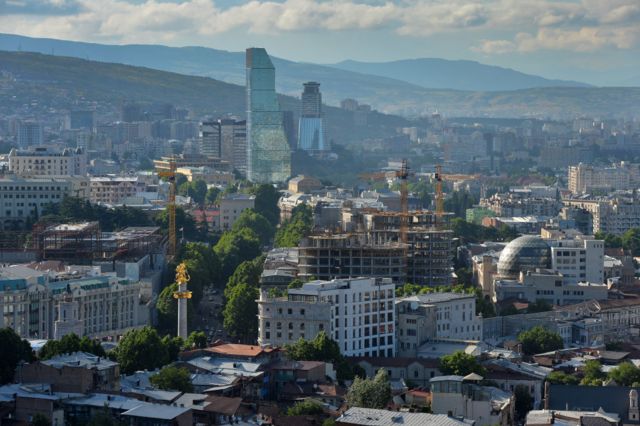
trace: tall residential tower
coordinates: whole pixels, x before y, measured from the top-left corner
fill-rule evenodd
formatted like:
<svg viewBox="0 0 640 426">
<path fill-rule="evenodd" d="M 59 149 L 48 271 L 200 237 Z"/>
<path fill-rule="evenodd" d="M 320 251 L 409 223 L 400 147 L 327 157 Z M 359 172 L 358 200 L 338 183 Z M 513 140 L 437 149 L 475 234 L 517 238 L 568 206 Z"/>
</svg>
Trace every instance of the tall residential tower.
<svg viewBox="0 0 640 426">
<path fill-rule="evenodd" d="M 291 155 L 283 123 L 283 115 L 278 102 L 275 87 L 275 69 L 265 49 L 261 48 L 248 48 L 246 52 L 247 128 L 247 177 L 251 182 L 266 183 L 285 182 L 291 176 Z"/>
</svg>

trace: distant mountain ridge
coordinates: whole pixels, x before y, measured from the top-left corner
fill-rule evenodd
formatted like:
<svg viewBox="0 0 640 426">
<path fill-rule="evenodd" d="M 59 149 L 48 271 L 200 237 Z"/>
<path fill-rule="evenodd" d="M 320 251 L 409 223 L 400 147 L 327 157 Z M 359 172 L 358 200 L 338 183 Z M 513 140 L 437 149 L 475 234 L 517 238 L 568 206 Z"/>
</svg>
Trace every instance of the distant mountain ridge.
<svg viewBox="0 0 640 426">
<path fill-rule="evenodd" d="M 511 90 L 555 86 L 586 87 L 581 83 L 550 80 L 498 67 L 489 66 L 470 61 L 449 61 L 432 59 L 399 61 L 379 64 L 371 64 L 349 61 L 330 66 L 296 62 L 272 57 L 277 73 L 276 81 L 277 90 L 281 93 L 299 97 L 302 89 L 302 83 L 308 81 L 320 81 L 324 100 L 329 104 L 337 105 L 343 98 L 354 98 L 387 113 L 416 114 L 424 113 L 426 89 L 444 89 L 486 91 Z M 210 77 L 225 82 L 243 85 L 245 81 L 245 52 L 233 52 L 201 47 L 170 47 L 159 45 L 111 45 L 29 37 L 0 33 L 0 50 L 36 52 L 51 55 L 60 55 L 105 62 L 126 64 L 185 74 Z"/>
<path fill-rule="evenodd" d="M 436 58 L 420 58 L 385 62 L 362 62 L 349 60 L 329 65 L 333 67 L 350 71 L 396 79 L 431 89 L 445 89 L 479 91 L 501 91 L 516 90 L 545 87 L 593 87 L 589 84 L 573 81 L 548 79 L 538 76 L 527 74 L 508 68 L 483 64 L 475 61 L 465 60 L 448 60 Z"/>
</svg>

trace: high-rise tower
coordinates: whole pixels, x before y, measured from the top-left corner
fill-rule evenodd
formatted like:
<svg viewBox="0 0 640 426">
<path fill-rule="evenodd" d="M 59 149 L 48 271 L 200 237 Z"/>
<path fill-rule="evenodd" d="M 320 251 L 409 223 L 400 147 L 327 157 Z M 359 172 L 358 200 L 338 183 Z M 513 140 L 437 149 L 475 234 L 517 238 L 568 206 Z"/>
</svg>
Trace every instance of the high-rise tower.
<svg viewBox="0 0 640 426">
<path fill-rule="evenodd" d="M 286 181 L 291 174 L 291 156 L 283 124 L 283 116 L 277 98 L 275 87 L 275 69 L 265 49 L 261 48 L 248 48 L 246 52 L 247 128 L 247 178 L 251 181 L 261 183 L 273 183 Z"/>
<path fill-rule="evenodd" d="M 316 82 L 308 82 L 303 84 L 304 88 L 301 98 L 301 104 L 302 104 L 298 130 L 298 148 L 307 151 L 327 151 L 328 147 L 325 141 L 324 126 L 322 115 L 322 99 L 320 89 L 319 91 L 320 84 Z"/>
</svg>

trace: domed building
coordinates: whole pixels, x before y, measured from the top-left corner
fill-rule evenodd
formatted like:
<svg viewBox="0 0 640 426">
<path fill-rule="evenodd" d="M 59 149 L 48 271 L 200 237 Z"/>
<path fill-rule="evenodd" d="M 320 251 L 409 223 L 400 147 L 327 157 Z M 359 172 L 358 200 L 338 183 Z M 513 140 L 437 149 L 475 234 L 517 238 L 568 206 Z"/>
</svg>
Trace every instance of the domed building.
<svg viewBox="0 0 640 426">
<path fill-rule="evenodd" d="M 538 236 L 530 235 L 526 235 L 515 239 L 505 246 L 499 257 L 497 268 L 498 275 L 502 278 L 518 278 L 521 271 L 532 271 L 538 268 L 545 269 L 551 268 L 552 264 L 552 259 L 551 248 L 548 243 Z"/>
</svg>

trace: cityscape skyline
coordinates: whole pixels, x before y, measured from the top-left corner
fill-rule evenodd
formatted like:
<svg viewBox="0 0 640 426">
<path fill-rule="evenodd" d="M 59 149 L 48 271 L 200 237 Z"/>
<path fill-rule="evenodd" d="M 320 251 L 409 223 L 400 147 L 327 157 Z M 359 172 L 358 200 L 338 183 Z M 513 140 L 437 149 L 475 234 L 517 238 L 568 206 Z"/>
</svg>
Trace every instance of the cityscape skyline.
<svg viewBox="0 0 640 426">
<path fill-rule="evenodd" d="M 3 5 L 0 24 L 5 32 L 37 37 L 45 37 L 115 44 L 146 43 L 176 46 L 203 46 L 241 52 L 247 46 L 263 46 L 276 56 L 298 61 L 330 64 L 349 59 L 375 62 L 424 57 L 473 60 L 554 78 L 575 79 L 598 85 L 626 85 L 637 84 L 640 53 L 639 6 L 631 0 L 618 0 L 601 4 L 591 0 L 569 1 L 515 2 L 511 0 L 493 0 L 485 2 L 462 0 L 446 3 L 427 1 L 395 2 L 317 2 L 302 0 L 241 2 L 236 0 L 215 2 L 208 0 L 171 1 L 165 2 L 110 0 L 110 7 L 103 7 L 86 0 L 7 2 Z"/>
</svg>

